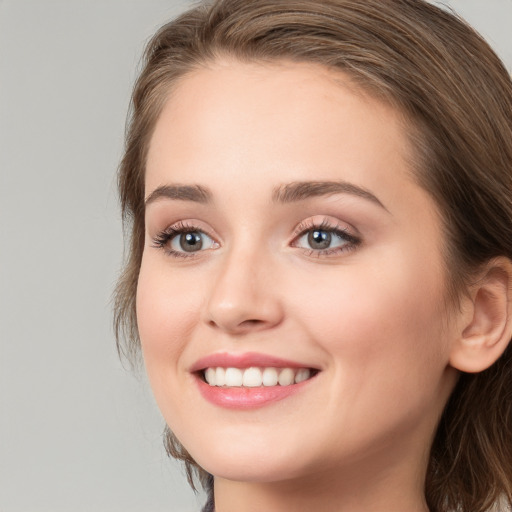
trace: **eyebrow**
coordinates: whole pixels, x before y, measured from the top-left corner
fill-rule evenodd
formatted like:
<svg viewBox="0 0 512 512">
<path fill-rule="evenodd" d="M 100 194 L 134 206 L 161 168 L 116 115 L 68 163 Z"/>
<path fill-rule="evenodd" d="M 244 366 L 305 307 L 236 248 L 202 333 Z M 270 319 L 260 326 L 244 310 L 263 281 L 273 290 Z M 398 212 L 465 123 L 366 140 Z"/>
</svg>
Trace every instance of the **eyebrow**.
<svg viewBox="0 0 512 512">
<path fill-rule="evenodd" d="M 382 202 L 373 194 L 368 190 L 364 188 L 345 181 L 305 181 L 303 182 L 294 182 L 277 187 L 274 191 L 272 197 L 273 201 L 279 203 L 287 203 L 301 201 L 313 197 L 337 194 L 348 194 L 356 196 L 372 202 L 385 210 L 389 212 Z"/>
<path fill-rule="evenodd" d="M 211 201 L 212 195 L 209 190 L 199 185 L 166 185 L 160 186 L 150 193 L 148 197 L 145 200 L 145 206 L 158 200 L 164 198 L 174 200 L 179 200 L 190 201 L 205 204 Z"/>
<path fill-rule="evenodd" d="M 303 181 L 299 182 L 294 182 L 282 185 L 275 188 L 272 194 L 272 201 L 278 203 L 288 203 L 301 201 L 309 198 L 337 194 L 348 194 L 356 196 L 372 202 L 390 213 L 383 204 L 376 196 L 366 189 L 348 182 L 342 181 Z M 200 185 L 186 185 L 174 184 L 160 186 L 150 193 L 145 200 L 145 206 L 162 198 L 174 200 L 179 200 L 196 202 L 202 204 L 206 204 L 212 201 L 212 193 L 206 188 Z"/>
</svg>

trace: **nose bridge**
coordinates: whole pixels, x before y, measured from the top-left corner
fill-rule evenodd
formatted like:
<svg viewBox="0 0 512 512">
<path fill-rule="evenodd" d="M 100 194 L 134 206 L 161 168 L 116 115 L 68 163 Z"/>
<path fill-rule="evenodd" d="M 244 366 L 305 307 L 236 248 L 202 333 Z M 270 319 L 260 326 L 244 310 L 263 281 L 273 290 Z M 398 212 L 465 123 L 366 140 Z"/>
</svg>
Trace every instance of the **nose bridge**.
<svg viewBox="0 0 512 512">
<path fill-rule="evenodd" d="M 271 255 L 266 247 L 260 244 L 256 247 L 254 242 L 241 240 L 229 248 L 218 263 L 216 279 L 212 280 L 212 287 L 206 309 L 206 319 L 209 324 L 230 332 L 243 332 L 249 330 L 265 328 L 275 325 L 280 321 L 282 312 L 271 275 L 273 267 Z"/>
</svg>

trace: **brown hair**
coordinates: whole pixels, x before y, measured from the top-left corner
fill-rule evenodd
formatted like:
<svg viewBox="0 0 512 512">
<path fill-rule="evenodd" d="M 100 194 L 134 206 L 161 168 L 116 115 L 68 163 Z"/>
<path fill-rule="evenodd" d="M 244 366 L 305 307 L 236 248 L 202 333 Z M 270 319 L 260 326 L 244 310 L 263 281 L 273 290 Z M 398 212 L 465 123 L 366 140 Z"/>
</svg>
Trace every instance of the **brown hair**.
<svg viewBox="0 0 512 512">
<path fill-rule="evenodd" d="M 495 256 L 512 257 L 512 84 L 506 69 L 487 43 L 460 18 L 421 0 L 220 0 L 201 4 L 160 29 L 147 46 L 142 71 L 135 86 L 126 138 L 126 151 L 119 170 L 119 188 L 124 219 L 130 242 L 127 264 L 116 288 L 115 323 L 119 351 L 133 360 L 139 352 L 135 305 L 136 289 L 143 248 L 144 228 L 144 173 L 146 156 L 154 125 L 174 83 L 188 73 L 225 55 L 243 61 L 289 61 L 318 63 L 349 75 L 360 87 L 398 108 L 407 117 L 416 156 L 415 177 L 436 202 L 445 221 L 448 283 L 453 298 L 463 293 L 476 269 Z M 512 505 L 512 345 L 486 372 L 462 375 L 443 413 L 431 450 L 425 486 L 426 499 L 431 512 L 481 512 L 489 510 L 501 499 Z M 195 470 L 204 486 L 211 489 L 212 478 L 200 468 L 167 429 L 166 444 L 169 453 L 185 462 L 190 481 Z"/>
</svg>

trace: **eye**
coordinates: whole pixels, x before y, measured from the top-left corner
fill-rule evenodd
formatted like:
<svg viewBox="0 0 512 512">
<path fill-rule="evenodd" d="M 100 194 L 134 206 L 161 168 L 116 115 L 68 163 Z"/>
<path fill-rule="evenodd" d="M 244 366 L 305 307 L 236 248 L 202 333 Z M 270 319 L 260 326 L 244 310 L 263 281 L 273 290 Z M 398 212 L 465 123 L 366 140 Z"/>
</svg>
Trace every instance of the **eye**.
<svg viewBox="0 0 512 512">
<path fill-rule="evenodd" d="M 153 246 L 159 248 L 165 249 L 170 256 L 179 257 L 187 257 L 192 256 L 196 253 L 210 249 L 218 248 L 218 243 L 203 231 L 194 227 L 180 223 L 177 225 L 171 226 L 157 235 L 154 240 Z"/>
<path fill-rule="evenodd" d="M 350 233 L 345 229 L 337 225 L 335 226 L 323 221 L 320 225 L 308 224 L 299 226 L 297 230 L 299 233 L 292 245 L 309 251 L 309 254 L 317 256 L 335 254 L 352 249 L 360 243 L 360 239 Z"/>
<path fill-rule="evenodd" d="M 202 232 L 198 231 L 190 231 L 188 232 L 184 232 L 177 234 L 170 239 L 169 244 L 169 248 L 173 251 L 186 252 L 190 253 L 200 251 L 204 249 L 213 248 L 214 242 L 209 236 Z"/>
<path fill-rule="evenodd" d="M 342 246 L 350 242 L 343 237 L 333 231 L 314 229 L 301 236 L 296 243 L 297 246 L 316 250 L 324 250 Z"/>
</svg>

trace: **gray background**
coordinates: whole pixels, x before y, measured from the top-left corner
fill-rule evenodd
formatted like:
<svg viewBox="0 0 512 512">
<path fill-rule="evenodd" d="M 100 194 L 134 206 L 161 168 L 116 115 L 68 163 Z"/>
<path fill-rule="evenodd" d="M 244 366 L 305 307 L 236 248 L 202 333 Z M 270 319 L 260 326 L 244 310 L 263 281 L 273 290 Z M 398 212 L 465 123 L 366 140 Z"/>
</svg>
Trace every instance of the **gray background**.
<svg viewBox="0 0 512 512">
<path fill-rule="evenodd" d="M 144 43 L 158 26 L 191 3 L 182 0 L 0 0 L 0 512 L 142 512 L 198 510 L 202 497 L 196 498 L 187 486 L 181 467 L 167 460 L 161 446 L 162 421 L 143 377 L 137 378 L 122 368 L 117 358 L 112 333 L 110 299 L 122 256 L 122 240 L 115 185 L 115 170 L 121 154 L 124 121 L 131 87 Z M 512 70 L 512 0 L 454 0 L 449 3 L 483 33 Z"/>
</svg>

